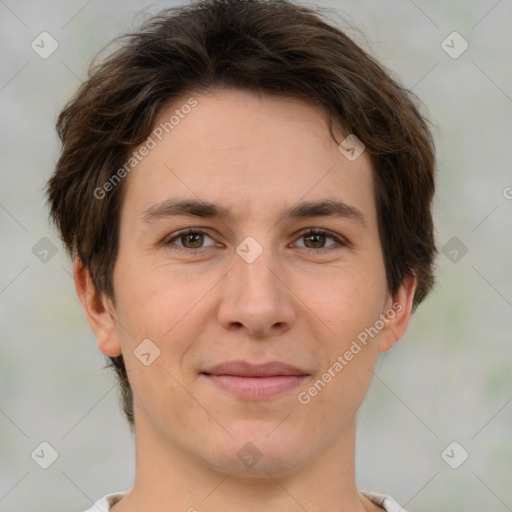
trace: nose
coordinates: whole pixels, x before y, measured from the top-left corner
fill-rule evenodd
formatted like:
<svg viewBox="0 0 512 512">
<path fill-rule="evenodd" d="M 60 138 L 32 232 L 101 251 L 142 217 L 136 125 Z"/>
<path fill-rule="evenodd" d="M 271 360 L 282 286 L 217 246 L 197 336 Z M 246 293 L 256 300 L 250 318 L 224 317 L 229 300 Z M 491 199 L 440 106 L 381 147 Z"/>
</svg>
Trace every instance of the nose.
<svg viewBox="0 0 512 512">
<path fill-rule="evenodd" d="M 255 260 L 245 259 L 237 254 L 234 261 L 234 268 L 224 277 L 225 281 L 220 288 L 221 300 L 218 312 L 218 320 L 224 329 L 232 331 L 246 331 L 247 336 L 265 338 L 283 333 L 290 329 L 296 317 L 296 309 L 293 304 L 294 296 L 292 290 L 293 286 L 290 282 L 290 277 L 283 265 L 279 262 L 278 257 L 271 249 L 265 249 Z"/>
</svg>

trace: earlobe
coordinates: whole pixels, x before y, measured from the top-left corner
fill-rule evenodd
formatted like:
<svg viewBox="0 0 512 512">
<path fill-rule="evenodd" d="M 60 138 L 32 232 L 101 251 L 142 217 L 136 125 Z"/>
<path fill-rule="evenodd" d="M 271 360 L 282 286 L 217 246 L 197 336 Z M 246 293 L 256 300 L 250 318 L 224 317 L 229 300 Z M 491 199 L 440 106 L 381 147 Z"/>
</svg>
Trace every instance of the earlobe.
<svg viewBox="0 0 512 512">
<path fill-rule="evenodd" d="M 74 261 L 73 271 L 76 291 L 86 315 L 87 320 L 97 339 L 98 347 L 105 355 L 112 356 L 118 356 L 122 354 L 121 345 L 118 338 L 117 328 L 113 308 L 110 301 L 101 294 L 98 293 L 93 283 L 89 270 L 77 255 Z"/>
<path fill-rule="evenodd" d="M 403 335 L 408 325 L 412 310 L 414 296 L 417 284 L 417 278 L 414 276 L 406 276 L 401 286 L 394 297 L 390 297 L 385 314 L 388 320 L 384 328 L 381 332 L 378 345 L 378 352 L 384 352 L 390 349 Z"/>
</svg>

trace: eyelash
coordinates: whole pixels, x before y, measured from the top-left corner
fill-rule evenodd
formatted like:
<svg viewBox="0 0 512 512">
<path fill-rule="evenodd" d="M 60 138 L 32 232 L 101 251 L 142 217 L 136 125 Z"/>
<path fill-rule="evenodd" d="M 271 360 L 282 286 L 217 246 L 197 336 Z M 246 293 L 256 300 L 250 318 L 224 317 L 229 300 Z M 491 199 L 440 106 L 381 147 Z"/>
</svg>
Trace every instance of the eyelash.
<svg viewBox="0 0 512 512">
<path fill-rule="evenodd" d="M 324 235 L 328 238 L 330 238 L 335 241 L 338 245 L 333 245 L 327 248 L 322 248 L 318 249 L 305 247 L 300 249 L 309 249 L 318 253 L 328 253 L 349 245 L 345 240 L 333 234 L 329 231 L 313 228 L 311 228 L 300 235 L 297 240 L 304 237 L 314 235 Z M 205 230 L 197 228 L 188 228 L 177 233 L 173 236 L 164 240 L 162 245 L 170 246 L 174 241 L 191 234 L 203 234 L 212 238 Z M 204 247 L 195 249 L 180 247 L 181 246 L 176 246 L 171 249 L 181 252 L 198 252 L 205 248 Z"/>
</svg>

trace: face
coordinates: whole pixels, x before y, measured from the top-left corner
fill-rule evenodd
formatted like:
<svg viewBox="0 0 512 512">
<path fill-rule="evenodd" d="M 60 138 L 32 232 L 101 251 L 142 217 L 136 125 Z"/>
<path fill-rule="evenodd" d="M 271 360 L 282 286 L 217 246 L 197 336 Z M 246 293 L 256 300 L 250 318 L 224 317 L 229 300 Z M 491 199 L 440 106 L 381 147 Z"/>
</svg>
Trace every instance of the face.
<svg viewBox="0 0 512 512">
<path fill-rule="evenodd" d="M 390 347 L 406 328 L 413 288 L 402 288 L 395 298 L 389 296 L 378 232 L 370 163 L 364 151 L 355 161 L 346 157 L 329 135 L 326 121 L 318 110 L 300 101 L 228 89 L 194 96 L 197 103 L 161 141 L 154 137 L 156 144 L 126 178 L 120 221 L 119 251 L 114 273 L 116 323 L 110 330 L 97 328 L 99 347 L 109 355 L 123 354 L 133 392 L 137 434 L 210 467 L 237 474 L 281 475 L 311 462 L 337 445 L 351 424 L 368 388 L 377 353 Z M 296 368 L 269 367 L 267 377 L 248 377 L 242 364 L 214 371 L 214 366 L 240 360 L 255 366 L 276 361 Z M 161 112 L 155 127 L 168 120 L 192 94 Z M 264 464 L 249 466 L 243 456 L 253 454 L 264 459 Z M 191 206 L 177 201 L 208 202 L 208 207 Z"/>
</svg>

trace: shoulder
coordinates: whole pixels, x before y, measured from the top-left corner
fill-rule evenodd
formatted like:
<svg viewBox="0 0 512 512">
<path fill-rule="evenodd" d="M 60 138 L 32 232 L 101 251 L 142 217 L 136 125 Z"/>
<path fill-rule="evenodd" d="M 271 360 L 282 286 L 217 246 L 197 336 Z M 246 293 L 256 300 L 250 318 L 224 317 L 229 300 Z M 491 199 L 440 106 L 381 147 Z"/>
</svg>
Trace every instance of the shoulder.
<svg viewBox="0 0 512 512">
<path fill-rule="evenodd" d="M 105 496 L 99 500 L 95 502 L 93 506 L 84 512 L 109 512 L 111 507 L 116 503 L 121 500 L 122 497 L 125 496 L 128 491 L 120 492 L 109 494 Z"/>
<path fill-rule="evenodd" d="M 387 512 L 407 512 L 399 505 L 390 496 L 362 491 L 360 492 L 373 503 L 383 508 Z M 125 495 L 127 491 L 121 492 L 109 494 L 94 503 L 94 505 L 84 512 L 109 512 L 111 507 L 120 500 Z"/>
<path fill-rule="evenodd" d="M 360 491 L 360 493 L 370 500 L 373 503 L 381 507 L 387 512 L 408 512 L 403 508 L 394 500 L 390 496 L 368 492 Z"/>
</svg>

